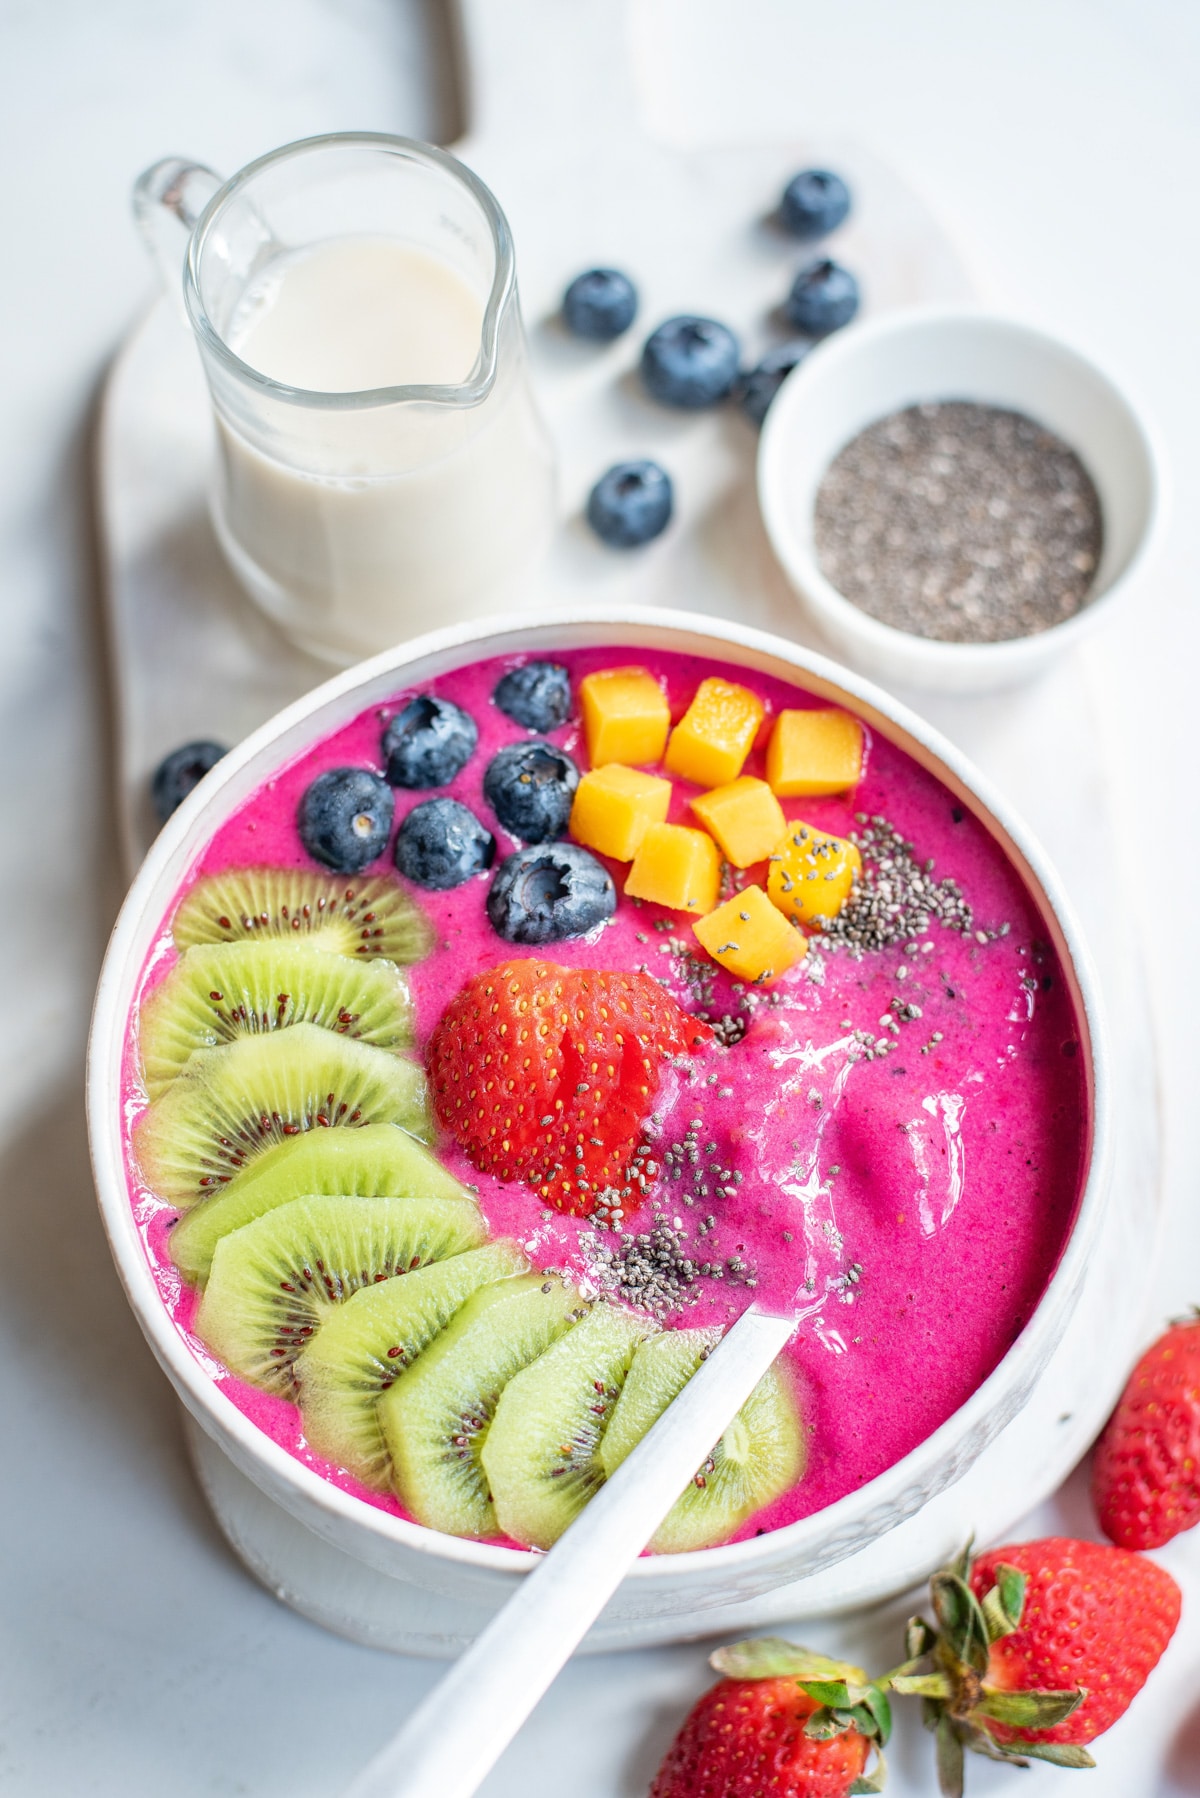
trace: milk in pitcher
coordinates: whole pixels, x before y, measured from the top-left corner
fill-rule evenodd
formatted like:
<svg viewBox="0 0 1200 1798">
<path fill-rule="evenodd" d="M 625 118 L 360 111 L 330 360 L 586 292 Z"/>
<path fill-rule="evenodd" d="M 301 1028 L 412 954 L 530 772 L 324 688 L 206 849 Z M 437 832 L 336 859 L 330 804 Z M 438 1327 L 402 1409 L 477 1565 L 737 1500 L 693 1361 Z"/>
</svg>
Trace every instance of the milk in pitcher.
<svg viewBox="0 0 1200 1798">
<path fill-rule="evenodd" d="M 226 328 L 226 342 L 249 368 L 298 393 L 277 458 L 260 428 L 252 445 L 231 416 L 218 414 L 219 470 L 214 519 L 224 547 L 244 583 L 294 638 L 323 655 L 346 661 L 433 625 L 484 615 L 509 598 L 513 575 L 535 559 L 552 517 L 552 466 L 544 431 L 533 405 L 515 307 L 489 322 L 510 337 L 493 359 L 495 376 L 481 393 L 478 379 L 487 300 L 458 269 L 419 246 L 384 236 L 346 235 L 272 257 L 245 288 Z"/>
</svg>

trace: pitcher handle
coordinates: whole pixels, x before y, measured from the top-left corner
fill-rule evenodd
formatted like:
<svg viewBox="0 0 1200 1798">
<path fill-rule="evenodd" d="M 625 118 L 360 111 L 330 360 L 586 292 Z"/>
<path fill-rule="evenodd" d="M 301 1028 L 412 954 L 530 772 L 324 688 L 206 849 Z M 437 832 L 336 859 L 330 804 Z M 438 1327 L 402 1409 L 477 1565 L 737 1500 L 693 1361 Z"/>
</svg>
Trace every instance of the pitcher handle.
<svg viewBox="0 0 1200 1798">
<path fill-rule="evenodd" d="M 177 157 L 167 157 L 150 166 L 135 182 L 132 199 L 135 218 L 167 291 L 184 322 L 188 323 L 183 297 L 182 268 L 187 245 L 195 225 L 214 194 L 223 186 L 222 178 L 204 164 Z"/>
</svg>

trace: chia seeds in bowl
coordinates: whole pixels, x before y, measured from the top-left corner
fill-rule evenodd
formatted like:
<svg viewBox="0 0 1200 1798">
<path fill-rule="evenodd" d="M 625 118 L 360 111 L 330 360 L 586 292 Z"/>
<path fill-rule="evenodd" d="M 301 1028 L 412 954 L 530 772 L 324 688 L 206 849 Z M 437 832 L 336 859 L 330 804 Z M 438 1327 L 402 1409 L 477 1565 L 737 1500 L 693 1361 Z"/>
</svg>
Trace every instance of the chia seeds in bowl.
<svg viewBox="0 0 1200 1798">
<path fill-rule="evenodd" d="M 828 467 L 816 496 L 814 538 L 821 571 L 845 598 L 890 627 L 952 643 L 1000 642 L 1044 631 L 1075 615 L 1087 603 L 1103 545 L 1103 517 L 1095 486 L 1081 459 L 1062 439 L 1019 411 L 951 399 L 911 406 L 877 420 L 847 443 Z"/>
<path fill-rule="evenodd" d="M 961 694 L 998 690 L 1030 678 L 1111 615 L 1145 570 L 1162 510 L 1162 473 L 1150 432 L 1133 404 L 1107 374 L 1069 344 L 1020 322 L 971 308 L 929 308 L 890 313 L 848 327 L 816 347 L 783 383 L 766 417 L 759 448 L 758 491 L 768 538 L 797 597 L 824 641 L 848 664 L 888 685 Z"/>
</svg>

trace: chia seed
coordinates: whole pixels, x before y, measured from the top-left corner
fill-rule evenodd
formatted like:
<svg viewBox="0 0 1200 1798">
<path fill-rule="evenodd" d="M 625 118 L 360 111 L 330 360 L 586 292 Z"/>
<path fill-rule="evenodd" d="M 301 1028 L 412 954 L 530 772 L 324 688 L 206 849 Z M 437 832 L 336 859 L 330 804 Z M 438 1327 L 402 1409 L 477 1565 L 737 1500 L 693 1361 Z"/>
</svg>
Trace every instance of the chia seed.
<svg viewBox="0 0 1200 1798">
<path fill-rule="evenodd" d="M 934 881 L 930 863 L 917 861 L 913 848 L 883 817 L 856 814 L 860 829 L 850 834 L 862 857 L 863 870 L 841 910 L 834 917 L 822 920 L 822 942 L 831 949 L 844 949 L 856 959 L 868 951 L 883 949 L 904 941 L 906 954 L 933 947 L 910 940 L 924 936 L 935 918 L 946 928 L 967 934 L 973 927 L 972 911 L 955 880 Z"/>
<path fill-rule="evenodd" d="M 615 1294 L 623 1302 L 660 1319 L 697 1299 L 696 1283 L 701 1277 L 724 1278 L 750 1286 L 757 1285 L 757 1270 L 735 1257 L 727 1264 L 699 1260 L 683 1236 L 683 1220 L 658 1210 L 651 1229 L 637 1234 L 622 1232 L 615 1242 L 610 1232 L 606 1238 L 589 1231 L 582 1234 L 579 1243 L 587 1259 L 589 1271 L 598 1286 Z M 706 1235 L 713 1229 L 715 1218 L 707 1217 L 699 1234 Z"/>
<path fill-rule="evenodd" d="M 1019 412 L 970 402 L 948 401 L 910 407 L 877 421 L 845 445 L 824 475 L 815 505 L 814 540 L 822 572 L 848 600 L 885 624 L 926 638 L 960 642 L 998 642 L 1039 633 L 1076 614 L 1086 604 L 1103 546 L 1103 518 L 1095 487 L 1081 460 L 1062 440 Z"/>
</svg>

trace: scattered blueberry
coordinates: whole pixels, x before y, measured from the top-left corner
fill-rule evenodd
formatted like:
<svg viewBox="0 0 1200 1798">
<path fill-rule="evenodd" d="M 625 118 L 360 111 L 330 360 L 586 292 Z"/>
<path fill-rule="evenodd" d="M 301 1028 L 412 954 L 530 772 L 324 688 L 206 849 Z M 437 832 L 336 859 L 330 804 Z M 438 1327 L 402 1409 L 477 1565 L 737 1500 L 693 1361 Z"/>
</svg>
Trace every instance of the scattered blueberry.
<svg viewBox="0 0 1200 1798">
<path fill-rule="evenodd" d="M 511 719 L 526 728 L 545 733 L 555 729 L 566 723 L 571 711 L 570 677 L 565 667 L 555 663 L 532 661 L 511 670 L 500 679 L 493 693 L 494 704 Z"/>
<path fill-rule="evenodd" d="M 312 782 L 301 799 L 298 818 L 300 837 L 310 856 L 338 873 L 358 873 L 381 854 L 386 845 L 393 816 L 393 795 L 387 783 L 377 774 L 361 768 L 346 767 L 327 770 Z"/>
<path fill-rule="evenodd" d="M 426 888 L 439 891 L 452 889 L 493 864 L 496 840 L 468 808 L 452 798 L 440 797 L 417 804 L 402 822 L 397 835 L 394 854 L 396 868 L 410 880 Z"/>
<path fill-rule="evenodd" d="M 637 311 L 638 297 L 636 288 L 627 276 L 615 269 L 597 268 L 586 271 L 575 278 L 565 290 L 562 309 L 565 324 L 574 335 L 591 341 L 608 342 L 621 335 L 632 323 Z"/>
<path fill-rule="evenodd" d="M 829 259 L 817 259 L 803 266 L 796 277 L 784 308 L 787 318 L 796 329 L 813 337 L 823 336 L 847 324 L 855 315 L 859 306 L 859 288 L 855 277 L 841 265 Z"/>
<path fill-rule="evenodd" d="M 387 726 L 383 738 L 386 780 L 393 786 L 417 790 L 445 785 L 454 779 L 474 753 L 479 731 L 471 716 L 451 701 L 423 694 L 409 701 Z"/>
<path fill-rule="evenodd" d="M 536 945 L 582 935 L 613 915 L 618 900 L 611 876 L 590 853 L 572 844 L 557 843 L 520 850 L 503 861 L 488 892 L 487 909 L 492 927 L 508 942 Z"/>
<path fill-rule="evenodd" d="M 814 345 L 810 339 L 793 339 L 768 351 L 754 368 L 740 377 L 737 396 L 743 412 L 756 424 L 761 425 L 768 409 L 784 380 L 804 358 Z"/>
<path fill-rule="evenodd" d="M 185 744 L 169 753 L 158 766 L 152 777 L 151 791 L 154 808 L 160 822 L 164 822 L 178 807 L 203 777 L 227 752 L 226 747 L 211 740 L 199 740 Z"/>
<path fill-rule="evenodd" d="M 603 541 L 613 547 L 632 548 L 653 540 L 665 529 L 673 511 L 673 490 L 670 478 L 660 465 L 650 460 L 635 460 L 616 464 L 604 473 L 590 492 L 586 508 L 588 522 Z"/>
<path fill-rule="evenodd" d="M 508 745 L 497 752 L 485 770 L 482 793 L 506 831 L 526 843 L 541 843 L 561 835 L 566 828 L 580 772 L 571 757 L 548 742 L 534 741 Z"/>
<path fill-rule="evenodd" d="M 850 192 L 845 182 L 837 175 L 826 170 L 810 169 L 796 174 L 786 185 L 780 202 L 780 218 L 790 234 L 803 241 L 813 241 L 829 233 L 844 221 L 850 209 Z"/>
<path fill-rule="evenodd" d="M 684 315 L 669 319 L 652 333 L 642 348 L 641 372 L 644 385 L 653 397 L 664 404 L 687 409 L 696 409 L 714 405 L 728 394 L 736 378 L 739 356 L 738 338 L 726 326 L 714 320 L 696 316 Z"/>
</svg>

